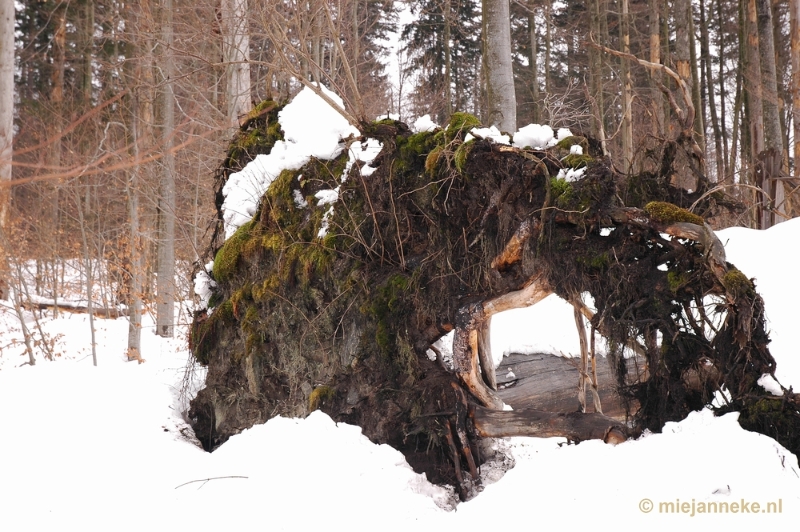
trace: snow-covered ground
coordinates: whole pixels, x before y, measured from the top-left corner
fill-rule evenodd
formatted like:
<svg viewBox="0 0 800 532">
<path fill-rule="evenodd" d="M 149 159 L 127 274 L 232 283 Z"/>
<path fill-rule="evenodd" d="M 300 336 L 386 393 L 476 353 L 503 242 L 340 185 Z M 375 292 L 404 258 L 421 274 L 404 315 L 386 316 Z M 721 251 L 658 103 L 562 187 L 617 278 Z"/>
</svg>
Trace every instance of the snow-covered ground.
<svg viewBox="0 0 800 532">
<path fill-rule="evenodd" d="M 54 340 L 58 359 L 27 366 L 17 319 L 4 302 L 0 308 L 0 529 L 9 531 L 84 530 L 208 530 L 229 529 L 300 530 L 318 526 L 359 530 L 442 529 L 533 528 L 554 521 L 565 527 L 647 526 L 656 530 L 679 527 L 691 530 L 719 526 L 792 527 L 800 518 L 800 471 L 796 457 L 768 437 L 740 429 L 735 414 L 716 419 L 709 411 L 693 413 L 684 422 L 667 424 L 662 434 L 652 434 L 614 447 L 594 441 L 569 446 L 559 439 L 514 438 L 496 442 L 516 459 L 516 466 L 474 499 L 445 511 L 447 493 L 411 471 L 398 451 L 370 443 L 355 426 L 336 424 L 320 412 L 304 420 L 277 418 L 234 437 L 211 455 L 198 448 L 181 416 L 189 391 L 182 386 L 189 361 L 184 326 L 176 339 L 164 340 L 152 334 L 152 322 L 144 315 L 143 365 L 125 361 L 127 321 L 96 319 L 99 367 L 92 367 L 88 319 L 83 314 L 66 314 L 56 320 L 44 317 L 43 328 Z M 789 243 L 800 241 L 799 218 L 764 232 L 735 228 L 719 232 L 731 260 L 756 281 L 766 303 L 779 377 L 785 385 L 800 382 L 800 329 L 794 324 L 800 289 L 790 281 L 800 253 Z M 566 353 L 576 350 L 571 307 L 552 300 L 497 322 L 492 335 L 503 345 L 537 346 Z"/>
</svg>

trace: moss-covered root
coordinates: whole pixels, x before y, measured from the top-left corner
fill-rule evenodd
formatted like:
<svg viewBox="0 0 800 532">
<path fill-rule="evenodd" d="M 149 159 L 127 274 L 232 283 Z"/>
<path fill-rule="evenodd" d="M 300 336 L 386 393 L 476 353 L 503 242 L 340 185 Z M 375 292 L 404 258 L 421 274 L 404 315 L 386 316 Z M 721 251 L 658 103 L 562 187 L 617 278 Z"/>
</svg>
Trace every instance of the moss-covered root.
<svg viewBox="0 0 800 532">
<path fill-rule="evenodd" d="M 690 223 L 698 225 L 702 227 L 705 222 L 703 218 L 673 204 L 665 202 L 653 201 L 645 205 L 644 210 L 649 216 L 654 221 L 668 225 L 675 223 L 682 222 Z"/>
</svg>

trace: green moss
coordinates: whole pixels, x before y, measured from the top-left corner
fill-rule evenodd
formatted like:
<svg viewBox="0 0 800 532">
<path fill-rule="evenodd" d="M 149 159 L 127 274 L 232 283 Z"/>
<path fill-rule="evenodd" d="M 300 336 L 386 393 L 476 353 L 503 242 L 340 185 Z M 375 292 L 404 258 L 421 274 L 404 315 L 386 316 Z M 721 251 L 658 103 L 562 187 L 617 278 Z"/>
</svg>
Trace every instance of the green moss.
<svg viewBox="0 0 800 532">
<path fill-rule="evenodd" d="M 730 268 L 723 277 L 722 282 L 728 292 L 736 297 L 751 297 L 755 296 L 755 287 L 751 280 L 746 277 L 741 271 L 735 268 Z"/>
<path fill-rule="evenodd" d="M 703 226 L 705 222 L 703 218 L 677 206 L 670 203 L 654 201 L 649 203 L 644 207 L 644 211 L 649 215 L 652 220 L 665 224 L 672 224 L 678 222 L 685 222 Z"/>
<path fill-rule="evenodd" d="M 679 289 L 687 284 L 689 280 L 686 273 L 682 272 L 669 271 L 667 274 L 667 280 L 669 289 L 673 294 L 677 293 Z"/>
<path fill-rule="evenodd" d="M 228 150 L 225 166 L 232 171 L 236 171 L 242 168 L 258 154 L 269 153 L 276 141 L 284 139 L 277 116 L 281 106 L 271 100 L 258 103 L 244 120 L 245 129 L 238 131 L 231 143 Z"/>
<path fill-rule="evenodd" d="M 214 259 L 213 276 L 217 282 L 223 282 L 228 281 L 235 270 L 240 256 L 245 245 L 251 237 L 254 222 L 251 220 L 240 227 L 223 245 L 218 251 Z"/>
<path fill-rule="evenodd" d="M 406 293 L 409 289 L 412 279 L 402 274 L 396 274 L 389 277 L 382 285 L 378 287 L 373 298 L 362 307 L 360 311 L 375 320 L 375 341 L 380 351 L 387 360 L 391 360 L 397 348 L 397 326 L 403 313 L 403 305 Z"/>
<path fill-rule="evenodd" d="M 466 165 L 466 161 L 471 150 L 474 145 L 474 140 L 470 140 L 470 141 L 462 143 L 456 150 L 454 156 L 454 162 L 456 170 L 463 175 Z"/>
<path fill-rule="evenodd" d="M 608 267 L 611 261 L 608 252 L 604 252 L 597 255 L 578 257 L 576 259 L 577 262 L 591 269 L 598 270 L 602 270 Z"/>
<path fill-rule="evenodd" d="M 591 156 L 583 154 L 582 155 L 576 154 L 570 154 L 562 159 L 564 166 L 575 169 L 581 168 L 589 165 L 593 160 Z"/>
<path fill-rule="evenodd" d="M 313 390 L 309 396 L 309 411 L 314 411 L 322 407 L 326 401 L 334 398 L 336 392 L 332 387 L 326 386 L 319 386 Z"/>
<path fill-rule="evenodd" d="M 472 128 L 481 126 L 480 121 L 475 116 L 468 113 L 461 112 L 457 112 L 452 115 L 448 124 L 445 130 L 445 136 L 448 142 L 458 137 L 463 138 Z"/>
<path fill-rule="evenodd" d="M 428 174 L 432 176 L 434 175 L 441 155 L 443 151 L 443 146 L 437 146 L 429 153 L 425 161 L 425 169 Z"/>
<path fill-rule="evenodd" d="M 552 202 L 560 208 L 566 208 L 572 201 L 574 197 L 574 189 L 571 183 L 562 178 L 550 178 L 550 193 Z"/>
<path fill-rule="evenodd" d="M 566 137 L 558 142 L 556 146 L 560 149 L 564 150 L 569 151 L 573 145 L 580 145 L 583 149 L 583 153 L 588 153 L 588 142 L 586 138 L 581 136 L 573 136 L 575 135 Z"/>
</svg>

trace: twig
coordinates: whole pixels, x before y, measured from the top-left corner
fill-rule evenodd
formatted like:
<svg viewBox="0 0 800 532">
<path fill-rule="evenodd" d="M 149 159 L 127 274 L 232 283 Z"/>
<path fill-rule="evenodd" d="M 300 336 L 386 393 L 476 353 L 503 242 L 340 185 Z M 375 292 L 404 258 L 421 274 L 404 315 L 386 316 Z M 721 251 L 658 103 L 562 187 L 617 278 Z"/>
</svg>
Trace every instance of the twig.
<svg viewBox="0 0 800 532">
<path fill-rule="evenodd" d="M 175 487 L 177 489 L 186 485 L 199 482 L 203 483 L 198 490 L 204 486 L 208 482 L 212 480 L 223 479 L 231 479 L 233 478 L 246 479 L 250 478 L 246 476 L 221 476 L 219 477 L 210 477 L 210 478 L 194 480 L 186 482 Z"/>
</svg>

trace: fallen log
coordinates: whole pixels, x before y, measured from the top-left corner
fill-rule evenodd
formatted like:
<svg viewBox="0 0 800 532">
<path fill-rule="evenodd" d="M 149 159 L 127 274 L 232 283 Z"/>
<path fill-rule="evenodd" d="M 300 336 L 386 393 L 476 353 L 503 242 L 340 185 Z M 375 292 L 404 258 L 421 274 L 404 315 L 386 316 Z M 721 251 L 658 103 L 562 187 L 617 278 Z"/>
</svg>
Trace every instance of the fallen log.
<svg viewBox="0 0 800 532">
<path fill-rule="evenodd" d="M 23 301 L 21 304 L 22 308 L 29 311 L 38 310 L 52 310 L 56 308 L 60 311 L 75 313 L 88 313 L 88 306 L 66 302 L 39 302 Z M 129 312 L 127 308 L 110 308 L 99 306 L 94 306 L 92 310 L 94 316 L 100 318 L 115 319 L 121 317 L 125 317 L 129 316 Z"/>
<path fill-rule="evenodd" d="M 546 437 L 563 437 L 575 442 L 593 439 L 599 439 L 607 443 L 616 444 L 623 442 L 629 437 L 629 431 L 618 421 L 598 413 L 556 413 L 530 409 L 507 411 L 500 411 L 474 405 L 470 413 L 473 424 L 478 435 L 485 438 L 499 438 L 517 436 Z"/>
</svg>

